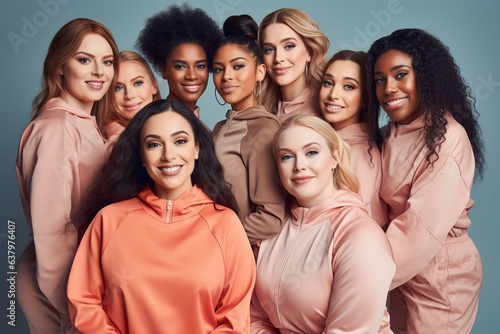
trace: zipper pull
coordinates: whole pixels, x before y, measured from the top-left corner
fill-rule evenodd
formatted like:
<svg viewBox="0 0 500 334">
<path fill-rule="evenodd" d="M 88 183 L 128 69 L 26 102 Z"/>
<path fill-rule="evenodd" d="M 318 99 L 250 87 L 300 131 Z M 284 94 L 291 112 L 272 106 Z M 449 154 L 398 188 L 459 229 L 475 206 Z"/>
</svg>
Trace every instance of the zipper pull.
<svg viewBox="0 0 500 334">
<path fill-rule="evenodd" d="M 172 211 L 173 201 L 171 200 L 167 200 L 166 213 L 166 223 L 170 223 L 171 221 Z"/>
</svg>

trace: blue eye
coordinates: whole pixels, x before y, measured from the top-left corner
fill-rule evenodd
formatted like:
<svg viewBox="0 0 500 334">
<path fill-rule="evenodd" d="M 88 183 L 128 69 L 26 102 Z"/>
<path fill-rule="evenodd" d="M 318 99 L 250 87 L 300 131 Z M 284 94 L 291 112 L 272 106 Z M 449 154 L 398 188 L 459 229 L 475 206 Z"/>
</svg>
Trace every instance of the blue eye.
<svg viewBox="0 0 500 334">
<path fill-rule="evenodd" d="M 323 82 L 323 86 L 325 87 L 329 87 L 333 86 L 333 82 L 330 80 L 324 80 Z"/>
<path fill-rule="evenodd" d="M 285 154 L 283 155 L 279 158 L 283 161 L 289 160 L 293 158 L 293 155 L 289 154 Z"/>
<path fill-rule="evenodd" d="M 286 50 L 290 50 L 296 47 L 295 46 L 294 44 L 286 44 L 284 48 Z"/>
<path fill-rule="evenodd" d="M 107 60 L 103 62 L 105 64 L 103 65 L 109 66 L 113 65 L 113 61 L 111 60 Z"/>
<path fill-rule="evenodd" d="M 268 54 L 272 53 L 273 51 L 274 53 L 274 48 L 270 47 L 265 47 L 264 46 L 263 53 Z"/>
<path fill-rule="evenodd" d="M 115 92 L 116 92 L 120 91 L 124 89 L 124 87 L 120 85 L 116 85 L 118 86 L 115 86 Z"/>
<path fill-rule="evenodd" d="M 143 85 L 143 81 L 136 81 L 135 83 L 134 81 L 134 86 L 142 86 Z"/>
<path fill-rule="evenodd" d="M 306 156 L 317 155 L 318 153 L 318 151 L 314 150 L 309 150 L 306 154 Z"/>
<path fill-rule="evenodd" d="M 346 84 L 345 86 L 344 84 L 344 89 L 347 90 L 354 90 L 355 88 L 354 86 L 350 84 Z"/>
</svg>

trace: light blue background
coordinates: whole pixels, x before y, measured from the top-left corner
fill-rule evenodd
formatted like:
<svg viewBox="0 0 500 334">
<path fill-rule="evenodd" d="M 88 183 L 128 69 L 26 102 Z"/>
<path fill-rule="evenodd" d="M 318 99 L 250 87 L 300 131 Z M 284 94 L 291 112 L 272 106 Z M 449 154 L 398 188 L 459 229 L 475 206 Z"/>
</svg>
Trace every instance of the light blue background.
<svg viewBox="0 0 500 334">
<path fill-rule="evenodd" d="M 498 220 L 500 178 L 495 171 L 499 171 L 500 143 L 500 112 L 498 108 L 500 104 L 500 2 L 493 0 L 467 1 L 463 0 L 447 1 L 386 0 L 368 1 L 310 1 L 201 0 L 188 2 L 194 7 L 201 7 L 220 24 L 230 15 L 246 13 L 252 15 L 258 23 L 268 13 L 281 7 L 294 7 L 306 10 L 331 40 L 330 55 L 342 48 L 352 48 L 366 51 L 374 40 L 400 28 L 411 27 L 423 28 L 441 39 L 450 49 L 477 99 L 477 106 L 481 115 L 479 121 L 483 130 L 488 168 L 483 181 L 474 186 L 472 196 L 476 203 L 471 214 L 473 224 L 470 233 L 481 253 L 485 274 L 478 315 L 473 333 L 498 333 L 500 314 L 500 244 L 497 239 L 500 235 L 500 224 Z M 15 329 L 7 325 L 8 289 L 7 280 L 7 223 L 9 219 L 16 222 L 16 251 L 18 257 L 29 240 L 28 231 L 21 207 L 14 166 L 19 137 L 30 118 L 30 104 L 40 88 L 42 68 L 47 48 L 55 32 L 68 21 L 77 17 L 88 17 L 104 23 L 113 33 L 120 50 L 133 48 L 137 36 L 147 18 L 171 4 L 182 4 L 182 1 L 45 0 L 2 1 L 0 5 L 0 82 L 2 120 L 0 125 L 1 171 L 0 279 L 0 332 L 5 333 L 27 333 L 27 328 L 18 306 Z M 214 88 L 211 83 L 199 103 L 204 121 L 211 126 L 224 117 L 226 108 L 218 106 L 213 97 Z M 15 35 L 24 39 L 24 43 L 14 46 L 8 38 Z M 161 80 L 160 88 L 164 97 L 167 92 L 167 85 Z M 26 29 L 31 23 L 36 30 Z"/>
</svg>

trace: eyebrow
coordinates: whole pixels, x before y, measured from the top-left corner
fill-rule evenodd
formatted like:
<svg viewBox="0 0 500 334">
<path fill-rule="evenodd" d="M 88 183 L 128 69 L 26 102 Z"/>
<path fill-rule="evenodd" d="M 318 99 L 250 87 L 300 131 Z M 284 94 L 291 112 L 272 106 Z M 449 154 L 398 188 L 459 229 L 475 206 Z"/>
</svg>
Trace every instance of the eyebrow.
<svg viewBox="0 0 500 334">
<path fill-rule="evenodd" d="M 232 63 L 239 60 L 246 60 L 244 61 L 248 60 L 244 57 L 237 57 L 232 59 L 228 62 Z M 214 64 L 223 65 L 223 63 L 221 62 L 214 62 Z"/>
<path fill-rule="evenodd" d="M 279 41 L 279 43 L 283 43 L 290 40 L 297 42 L 297 39 L 293 37 L 288 37 L 286 38 L 285 38 Z M 262 44 L 267 45 L 271 45 L 273 44 L 269 42 L 265 42 Z"/>
<path fill-rule="evenodd" d="M 189 133 L 183 130 L 179 130 L 171 134 L 170 137 L 174 137 L 178 135 L 183 134 L 187 135 L 189 138 Z M 153 134 L 149 134 L 144 137 L 144 141 L 149 138 L 157 139 L 161 139 L 161 136 L 159 135 Z"/>
<path fill-rule="evenodd" d="M 88 56 L 92 58 L 95 58 L 95 55 L 89 53 L 84 51 L 77 51 L 75 54 L 75 56 L 79 54 L 83 54 Z M 109 57 L 113 58 L 114 57 L 111 53 L 111 55 L 107 55 L 102 58 L 109 58 Z"/>
<path fill-rule="evenodd" d="M 309 147 L 315 145 L 322 146 L 319 143 L 315 142 L 310 142 L 312 143 L 308 143 L 303 146 L 302 149 L 308 148 Z M 292 151 L 291 149 L 285 148 L 279 148 L 278 151 Z"/>
<path fill-rule="evenodd" d="M 356 79 L 352 77 L 343 77 L 344 80 L 350 80 L 355 81 L 359 86 L 359 81 Z M 334 76 L 333 75 L 329 73 L 325 73 L 324 77 L 334 78 Z"/>
<path fill-rule="evenodd" d="M 172 60 L 172 63 L 178 63 L 187 64 L 188 62 L 184 60 L 180 59 L 179 59 Z M 199 59 L 201 60 L 196 60 L 195 63 L 207 62 L 207 59 Z"/>
<path fill-rule="evenodd" d="M 406 68 L 411 69 L 411 67 L 407 65 L 401 64 L 402 65 L 397 65 L 391 68 L 390 71 L 391 72 L 402 68 Z M 374 74 L 382 74 L 382 72 L 381 71 L 378 71 L 374 72 Z"/>
</svg>

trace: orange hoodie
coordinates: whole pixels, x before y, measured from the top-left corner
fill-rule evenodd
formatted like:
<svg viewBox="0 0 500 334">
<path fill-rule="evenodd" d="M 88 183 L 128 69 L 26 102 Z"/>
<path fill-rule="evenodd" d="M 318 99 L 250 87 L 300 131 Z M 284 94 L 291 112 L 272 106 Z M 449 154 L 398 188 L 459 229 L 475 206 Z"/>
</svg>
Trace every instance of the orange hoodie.
<svg viewBox="0 0 500 334">
<path fill-rule="evenodd" d="M 249 329 L 249 306 L 255 278 L 255 260 L 241 223 L 233 211 L 221 206 L 215 208 L 212 201 L 199 187 L 195 186 L 174 201 L 160 199 L 147 186 L 134 198 L 107 206 L 98 213 L 84 236 L 77 253 L 71 271 L 68 286 L 68 294 L 71 316 L 76 328 L 83 333 L 217 333 L 222 332 L 247 333 Z"/>
</svg>

